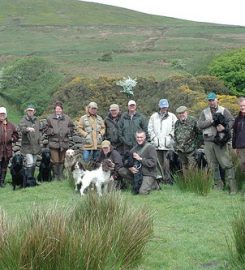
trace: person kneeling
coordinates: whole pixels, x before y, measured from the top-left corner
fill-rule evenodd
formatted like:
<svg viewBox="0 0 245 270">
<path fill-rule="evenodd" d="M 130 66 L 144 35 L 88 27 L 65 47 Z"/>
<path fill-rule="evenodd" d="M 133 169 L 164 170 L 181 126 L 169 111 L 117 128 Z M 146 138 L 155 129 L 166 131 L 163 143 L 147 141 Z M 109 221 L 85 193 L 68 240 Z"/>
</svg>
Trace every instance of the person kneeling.
<svg viewBox="0 0 245 270">
<path fill-rule="evenodd" d="M 122 168 L 118 171 L 122 178 L 130 180 L 132 182 L 133 190 L 132 190 L 134 194 L 149 194 L 151 190 L 159 189 L 159 185 L 157 183 L 156 179 L 157 157 L 157 153 L 154 146 L 147 142 L 146 141 L 146 135 L 144 131 L 136 131 L 136 137 L 137 145 L 130 150 L 129 155 L 126 161 L 125 167 Z M 129 159 L 133 159 L 130 161 Z"/>
</svg>

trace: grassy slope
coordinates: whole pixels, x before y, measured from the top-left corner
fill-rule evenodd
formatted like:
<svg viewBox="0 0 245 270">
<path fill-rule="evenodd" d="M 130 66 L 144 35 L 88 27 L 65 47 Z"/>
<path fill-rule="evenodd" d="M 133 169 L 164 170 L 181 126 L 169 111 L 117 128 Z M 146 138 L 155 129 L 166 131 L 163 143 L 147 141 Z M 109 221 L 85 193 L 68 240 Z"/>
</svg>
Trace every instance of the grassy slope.
<svg viewBox="0 0 245 270">
<path fill-rule="evenodd" d="M 226 241 L 231 229 L 231 221 L 236 210 L 244 204 L 239 195 L 232 197 L 223 192 L 212 191 L 207 197 L 197 196 L 196 194 L 180 192 L 175 186 L 164 186 L 162 191 L 155 192 L 148 196 L 133 196 L 128 192 L 124 192 L 123 195 L 133 206 L 145 205 L 151 209 L 154 216 L 154 236 L 151 242 L 147 246 L 145 253 L 144 260 L 139 268 L 143 270 L 170 270 L 179 269 L 184 270 L 213 269 L 230 269 L 227 267 L 228 257 L 228 251 Z M 9 185 L 4 189 L 0 189 L 0 204 L 10 217 L 23 214 L 24 211 L 31 211 L 32 205 L 37 204 L 46 207 L 50 205 L 57 204 L 61 207 L 71 205 L 76 201 L 81 199 L 79 195 L 74 193 L 68 183 L 64 182 L 57 182 L 45 183 L 38 187 L 22 190 L 12 191 Z"/>
<path fill-rule="evenodd" d="M 133 77 L 147 77 L 152 76 L 159 80 L 163 79 L 172 74 L 190 72 L 195 73 L 205 70 L 206 65 L 214 55 L 218 54 L 225 50 L 245 46 L 245 36 L 244 27 L 237 27 L 199 23 L 158 16 L 149 15 L 120 8 L 109 6 L 72 0 L 68 1 L 64 0 L 42 1 L 24 0 L 18 1 L 18 6 L 14 0 L 2 0 L 0 14 L 1 29 L 0 34 L 1 41 L 0 48 L 0 66 L 13 59 L 30 55 L 37 55 L 48 59 L 57 65 L 65 74 L 74 75 L 78 74 L 87 77 L 97 77 L 101 76 L 120 77 L 129 75 Z M 97 61 L 103 54 L 112 52 L 113 62 L 108 62 Z M 176 70 L 173 65 L 176 60 L 180 61 L 184 69 Z"/>
</svg>

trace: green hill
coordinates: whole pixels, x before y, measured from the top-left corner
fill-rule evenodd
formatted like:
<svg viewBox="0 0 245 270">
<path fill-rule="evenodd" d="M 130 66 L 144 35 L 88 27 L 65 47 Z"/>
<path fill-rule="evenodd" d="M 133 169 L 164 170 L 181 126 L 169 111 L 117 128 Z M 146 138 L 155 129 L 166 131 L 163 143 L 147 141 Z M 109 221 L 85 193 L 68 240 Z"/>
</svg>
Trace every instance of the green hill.
<svg viewBox="0 0 245 270">
<path fill-rule="evenodd" d="M 142 78 L 151 80 L 136 90 L 137 98 L 140 99 L 142 92 L 144 96 L 150 95 L 150 99 L 143 109 L 148 113 L 157 99 L 163 94 L 158 84 L 170 77 L 208 75 L 207 67 L 211 60 L 216 56 L 228 51 L 244 47 L 245 43 L 245 28 L 243 27 L 194 22 L 166 17 L 150 15 L 121 8 L 99 4 L 70 0 L 21 0 L 17 2 L 13 0 L 1 0 L 0 19 L 0 68 L 7 70 L 13 70 L 21 60 L 37 58 L 51 66 L 54 74 L 49 76 L 48 70 L 45 71 L 47 76 L 32 76 L 34 72 L 26 73 L 28 81 L 21 85 L 22 79 L 18 79 L 18 87 L 12 87 L 11 82 L 7 80 L 6 87 L 1 89 L 1 96 L 13 100 L 14 104 L 13 111 L 18 107 L 23 111 L 25 104 L 31 101 L 37 103 L 41 112 L 48 106 L 47 101 L 52 103 L 56 87 L 60 83 L 69 87 L 64 89 L 65 93 L 72 92 L 68 83 L 77 77 L 92 80 L 89 85 L 78 86 L 78 93 L 74 92 L 74 97 L 78 96 L 83 101 L 75 100 L 76 106 L 69 104 L 69 112 L 73 115 L 77 114 L 79 110 L 84 110 L 79 106 L 86 104 L 85 95 L 95 99 L 98 95 L 107 96 L 112 96 L 110 91 L 111 85 L 96 85 L 96 93 L 91 92 L 100 77 L 113 82 L 123 77 Z M 56 96 L 69 103 L 71 99 L 59 89 Z M 110 100 L 101 100 L 105 111 Z M 81 88 L 88 91 L 80 97 Z M 42 80 L 51 76 L 53 77 L 48 81 Z M 52 78 L 56 78 L 56 71 L 58 78 L 56 83 Z M 2 99 L 1 103 L 5 105 L 6 101 Z M 60 78 L 65 78 L 64 84 Z M 201 88 L 197 84 L 197 89 Z M 102 88 L 104 92 L 100 94 Z M 43 104 L 39 104 L 41 99 Z"/>
<path fill-rule="evenodd" d="M 165 17 L 149 15 L 121 8 L 87 2 L 59 0 L 46 1 L 40 0 L 21 0 L 17 3 L 13 0 L 2 0 L 0 14 L 1 29 L 0 34 L 1 41 L 0 48 L 0 66 L 4 66 L 8 62 L 15 59 L 32 55 L 39 56 L 53 62 L 61 72 L 67 75 L 79 75 L 92 78 L 98 78 L 99 76 L 120 77 L 129 75 L 133 77 L 148 77 L 153 76 L 160 81 L 172 74 L 187 73 L 195 74 L 206 71 L 206 65 L 212 57 L 224 51 L 245 46 L 245 34 L 244 27 L 240 27 L 193 22 Z M 103 56 L 110 54 L 110 61 Z"/>
</svg>

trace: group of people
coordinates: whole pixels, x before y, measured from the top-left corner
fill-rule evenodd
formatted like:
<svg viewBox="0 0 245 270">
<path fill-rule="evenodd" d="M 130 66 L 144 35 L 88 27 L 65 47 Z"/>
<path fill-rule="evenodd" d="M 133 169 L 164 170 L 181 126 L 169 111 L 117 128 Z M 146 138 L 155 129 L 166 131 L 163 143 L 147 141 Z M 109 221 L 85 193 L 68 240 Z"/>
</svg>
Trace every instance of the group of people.
<svg viewBox="0 0 245 270">
<path fill-rule="evenodd" d="M 216 94 L 212 92 L 207 95 L 208 106 L 201 113 L 199 120 L 190 115 L 187 106 L 181 106 L 176 109 L 176 114 L 169 112 L 169 103 L 167 99 L 161 99 L 158 104 L 159 110 L 151 115 L 149 120 L 138 111 L 136 102 L 132 99 L 128 103 L 128 110 L 122 114 L 117 104 L 110 104 L 108 115 L 104 119 L 97 113 L 98 107 L 97 102 L 90 102 L 86 108 L 86 114 L 81 117 L 76 128 L 83 138 L 82 160 L 85 164 L 91 161 L 100 162 L 106 158 L 110 158 L 116 164 L 112 176 L 114 180 L 123 185 L 123 181 L 128 181 L 135 184 L 135 193 L 148 194 L 151 190 L 159 188 L 157 178 L 167 183 L 171 181 L 171 176 L 168 153 L 173 150 L 180 159 L 184 176 L 188 171 L 196 166 L 194 152 L 203 144 L 205 154 L 214 179 L 214 186 L 219 189 L 223 189 L 224 184 L 220 176 L 219 165 L 225 170 L 226 184 L 232 194 L 237 192 L 234 167 L 230 153 L 229 142 L 232 133 L 232 146 L 239 156 L 242 169 L 245 173 L 245 98 L 239 98 L 240 111 L 235 120 L 228 109 L 219 105 Z M 61 179 L 63 175 L 63 167 L 65 156 L 65 152 L 69 147 L 69 137 L 73 134 L 74 125 L 70 117 L 63 113 L 63 106 L 61 102 L 55 102 L 54 113 L 47 118 L 47 124 L 42 128 L 35 114 L 35 108 L 30 104 L 26 109 L 26 114 L 19 124 L 19 128 L 22 135 L 22 141 L 21 152 L 26 156 L 26 173 L 33 176 L 35 168 L 37 154 L 40 154 L 40 134 L 42 130 L 48 136 L 54 175 L 56 179 Z M 18 140 L 18 134 L 14 125 L 8 122 L 6 108 L 0 106 L 0 186 L 3 186 L 9 159 L 12 153 L 12 144 Z M 218 115 L 222 115 L 224 122 L 217 123 Z M 222 139 L 217 142 L 217 136 Z M 225 136 L 225 131 L 230 136 Z M 128 162 L 130 157 L 133 162 Z M 229 139 L 224 141 L 224 137 Z"/>
</svg>

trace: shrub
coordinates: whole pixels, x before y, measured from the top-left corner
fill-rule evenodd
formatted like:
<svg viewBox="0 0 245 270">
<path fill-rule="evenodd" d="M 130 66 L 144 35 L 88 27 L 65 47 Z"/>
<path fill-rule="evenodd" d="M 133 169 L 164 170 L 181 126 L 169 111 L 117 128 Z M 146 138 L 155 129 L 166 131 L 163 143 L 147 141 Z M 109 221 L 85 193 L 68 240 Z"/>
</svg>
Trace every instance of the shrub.
<svg viewBox="0 0 245 270">
<path fill-rule="evenodd" d="M 7 221 L 2 212 L 0 216 L 0 269 L 9 270 L 25 269 L 46 270 L 57 270 L 64 269 L 68 270 L 85 269 L 126 269 L 131 268 L 139 264 L 145 245 L 152 235 L 153 227 L 152 218 L 147 209 L 133 209 L 128 206 L 117 193 L 113 193 L 99 198 L 96 194 L 89 194 L 72 209 L 58 209 L 57 206 L 44 210 L 39 208 L 35 208 L 31 215 L 26 215 L 12 230 L 7 225 Z"/>
<path fill-rule="evenodd" d="M 212 187 L 212 179 L 209 173 L 205 170 L 194 168 L 196 169 L 188 170 L 188 171 L 185 176 L 179 174 L 174 176 L 174 178 L 179 188 L 184 191 L 189 191 L 194 192 L 200 195 L 207 195 L 210 191 Z"/>
<path fill-rule="evenodd" d="M 1 82 L 1 95 L 13 103 L 16 104 L 19 109 L 24 110 L 27 105 L 31 103 L 35 105 L 39 114 L 43 112 L 50 100 L 50 97 L 55 91 L 61 82 L 63 77 L 60 73 L 56 72 L 53 66 L 48 62 L 40 58 L 36 57 L 30 57 L 28 58 L 20 59 L 15 62 L 7 67 L 3 71 L 3 78 Z"/>
</svg>

